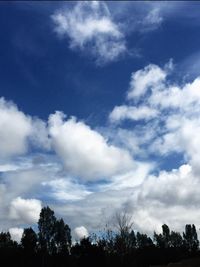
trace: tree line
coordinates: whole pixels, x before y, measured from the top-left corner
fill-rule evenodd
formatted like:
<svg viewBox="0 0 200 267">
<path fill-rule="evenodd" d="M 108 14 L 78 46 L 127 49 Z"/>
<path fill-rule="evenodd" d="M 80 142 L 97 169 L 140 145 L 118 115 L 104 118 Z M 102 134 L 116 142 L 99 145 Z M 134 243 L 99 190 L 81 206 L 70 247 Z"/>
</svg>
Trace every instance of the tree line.
<svg viewBox="0 0 200 267">
<path fill-rule="evenodd" d="M 182 234 L 171 230 L 165 223 L 162 227 L 162 233 L 158 233 L 154 232 L 153 237 L 150 237 L 146 234 L 134 231 L 131 224 L 125 214 L 116 216 L 117 230 L 108 230 L 98 236 L 94 235 L 89 237 L 85 237 L 78 242 L 72 245 L 72 240 L 70 227 L 61 219 L 56 218 L 53 210 L 48 207 L 44 207 L 41 211 L 38 223 L 38 229 L 37 233 L 31 228 L 25 228 L 20 243 L 12 240 L 9 232 L 0 232 L 0 259 L 4 264 L 3 266 L 23 266 L 59 267 L 70 266 L 74 267 L 91 266 L 121 266 L 146 267 L 154 265 L 166 264 L 170 262 L 178 261 L 181 259 L 193 256 L 200 256 L 198 235 L 194 224 L 187 224 Z"/>
</svg>

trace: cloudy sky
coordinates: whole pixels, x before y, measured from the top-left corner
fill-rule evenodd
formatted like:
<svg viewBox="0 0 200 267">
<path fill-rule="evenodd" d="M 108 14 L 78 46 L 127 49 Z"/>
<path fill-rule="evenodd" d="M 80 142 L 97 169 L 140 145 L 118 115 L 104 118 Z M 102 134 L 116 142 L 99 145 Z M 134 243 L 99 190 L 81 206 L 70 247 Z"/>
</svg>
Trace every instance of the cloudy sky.
<svg viewBox="0 0 200 267">
<path fill-rule="evenodd" d="M 48 205 L 55 210 L 56 216 L 64 218 L 77 238 L 102 229 L 117 212 L 124 211 L 132 215 L 135 229 L 151 234 L 154 230 L 159 231 L 162 224 L 166 223 L 175 230 L 182 230 L 186 223 L 194 223 L 199 230 L 200 221 L 200 35 L 200 2 L 172 2 L 16 2 L 10 3 L 2 2 L 0 6 L 0 30 L 1 34 L 0 51 L 0 231 L 9 230 L 15 240 L 22 235 L 22 228 L 30 226 L 36 227 L 41 207 Z"/>
</svg>

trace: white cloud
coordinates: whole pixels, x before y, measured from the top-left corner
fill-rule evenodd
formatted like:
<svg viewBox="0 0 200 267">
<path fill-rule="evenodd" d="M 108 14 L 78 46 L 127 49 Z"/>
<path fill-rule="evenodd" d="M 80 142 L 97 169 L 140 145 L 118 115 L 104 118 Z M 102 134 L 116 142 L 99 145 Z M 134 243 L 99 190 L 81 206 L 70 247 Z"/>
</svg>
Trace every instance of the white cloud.
<svg viewBox="0 0 200 267">
<path fill-rule="evenodd" d="M 10 157 L 16 155 L 25 153 L 27 150 L 27 139 L 30 134 L 32 129 L 30 117 L 24 115 L 24 113 L 18 110 L 18 108 L 11 102 L 7 102 L 4 98 L 0 98 L 0 153 L 0 157 L 5 157 L 3 158 Z"/>
<path fill-rule="evenodd" d="M 146 93 L 148 89 L 162 86 L 162 84 L 165 80 L 167 74 L 165 70 L 163 70 L 159 67 L 157 65 L 151 64 L 147 66 L 142 70 L 139 70 L 133 73 L 132 72 L 131 78 L 130 87 L 127 95 L 128 99 L 136 99 L 142 96 Z"/>
<path fill-rule="evenodd" d="M 12 240 L 17 241 L 19 243 L 20 243 L 24 229 L 23 231 L 23 228 L 12 227 L 14 228 L 10 228 L 9 231 L 9 232 L 11 236 Z"/>
<path fill-rule="evenodd" d="M 129 170 L 134 167 L 134 163 L 130 155 L 127 151 L 108 144 L 102 135 L 101 135 L 82 122 L 78 122 L 74 117 L 64 122 L 64 114 L 57 112 L 49 117 L 49 130 L 52 141 L 52 144 L 56 152 L 61 158 L 67 171 L 68 171 L 73 175 L 81 177 L 90 180 L 108 178 L 112 175 Z"/>
<path fill-rule="evenodd" d="M 146 119 L 148 120 L 157 116 L 158 116 L 159 112 L 155 109 L 151 108 L 147 106 L 142 106 L 138 108 L 133 106 L 121 105 L 123 106 L 116 106 L 112 111 L 109 116 L 110 121 L 114 123 L 120 122 L 121 121 L 125 119 L 135 120 L 136 121 L 144 119 L 145 121 Z"/>
<path fill-rule="evenodd" d="M 106 4 L 107 3 L 95 1 L 88 1 L 84 2 L 78 2 L 72 10 L 67 9 L 65 10 L 61 10 L 52 15 L 52 18 L 55 24 L 55 29 L 58 34 L 62 36 L 69 36 L 70 48 L 72 49 L 85 50 L 92 54 L 96 59 L 98 63 L 104 63 L 115 60 L 122 54 L 126 51 L 126 49 L 124 37 L 117 24 L 114 22 Z"/>
<path fill-rule="evenodd" d="M 116 175 L 112 177 L 111 176 L 110 183 L 105 185 L 100 186 L 100 188 L 102 191 L 107 190 L 111 190 L 109 189 L 115 190 L 119 190 L 137 187 L 137 186 L 141 185 L 148 176 L 151 171 L 155 168 L 155 164 L 151 163 L 143 163 L 137 162 L 137 166 L 132 171 L 124 173 L 125 174 L 120 175 Z"/>
<path fill-rule="evenodd" d="M 195 223 L 198 227 L 200 218 L 199 208 L 200 199 L 198 189 L 200 185 L 199 153 L 200 141 L 199 135 L 200 129 L 200 122 L 199 118 L 200 110 L 200 77 L 186 84 L 171 83 L 166 66 L 162 68 L 155 65 L 151 65 L 137 72 L 132 89 L 137 91 L 136 96 L 130 99 L 129 103 L 115 108 L 110 116 L 115 121 L 122 121 L 126 119 L 134 120 L 132 128 L 129 124 L 129 129 L 113 127 L 106 130 L 110 132 L 109 139 L 103 137 L 107 134 L 97 132 L 84 123 L 72 118 L 65 120 L 63 114 L 58 112 L 49 116 L 49 123 L 41 122 L 37 126 L 31 117 L 31 127 L 35 127 L 36 132 L 43 132 L 43 138 L 38 142 L 42 144 L 49 142 L 47 149 L 51 148 L 59 155 L 52 158 L 44 151 L 34 161 L 30 154 L 20 159 L 25 162 L 22 164 L 17 161 L 0 161 L 0 168 L 2 172 L 0 180 L 0 199 L 1 227 L 12 228 L 13 224 L 19 226 L 25 223 L 37 223 L 41 206 L 40 197 L 51 199 L 53 203 L 52 208 L 74 229 L 81 218 L 81 225 L 87 226 L 88 231 L 101 230 L 109 218 L 118 210 L 126 210 L 133 215 L 135 229 L 151 232 L 155 230 L 159 231 L 162 224 L 166 223 L 178 230 L 182 230 L 185 223 Z M 166 165 L 165 159 L 176 153 L 180 153 L 186 163 L 175 162 L 171 164 L 180 166 L 173 170 L 162 171 L 157 175 L 150 175 L 155 168 L 155 164 L 140 162 L 141 158 L 148 162 L 152 155 L 158 157 L 158 168 L 160 160 Z M 31 136 L 35 134 L 33 128 L 27 139 L 34 143 Z M 153 68 L 160 78 L 152 78 L 152 71 Z M 64 164 L 66 170 L 56 161 L 60 158 Z M 134 155 L 134 162 L 127 150 Z M 22 113 L 22 118 L 30 118 Z M 11 112 L 5 103 L 6 111 Z M 139 84 L 144 87 L 140 92 Z M 146 123 L 140 123 L 143 118 Z M 107 141 L 112 139 L 112 145 Z M 168 161 L 167 168 L 171 168 Z M 151 114 L 152 109 L 156 116 Z M 16 106 L 15 111 L 19 112 Z M 104 177 L 104 181 L 99 182 Z"/>
<path fill-rule="evenodd" d="M 85 237 L 86 239 L 89 235 L 88 230 L 83 226 L 78 226 L 80 227 L 76 227 L 74 230 L 75 239 L 81 240 L 82 239 Z"/>
<path fill-rule="evenodd" d="M 61 178 L 59 179 L 52 180 L 48 182 L 43 182 L 43 185 L 46 186 L 50 187 L 52 192 L 52 197 L 59 201 L 69 201 L 67 200 L 74 201 L 82 199 L 83 199 L 92 192 L 88 191 L 84 185 L 81 185 L 74 181 L 74 182 L 69 178 Z"/>
<path fill-rule="evenodd" d="M 194 113 L 196 110 L 199 111 L 200 93 L 199 86 L 200 88 L 200 79 L 198 76 L 193 82 L 185 84 L 183 87 L 181 87 L 177 85 L 165 86 L 162 91 L 155 90 L 151 96 L 150 97 L 149 102 L 153 105 L 163 109 L 171 108 L 172 109 L 177 109 L 177 108 L 183 111 L 189 112 L 191 111 Z"/>
<path fill-rule="evenodd" d="M 160 229 L 162 224 L 166 223 L 178 230 L 182 230 L 185 223 L 193 223 L 199 225 L 200 212 L 198 212 L 200 200 L 198 190 L 200 181 L 199 178 L 200 171 L 199 164 L 200 159 L 199 154 L 200 140 L 199 136 L 200 130 L 200 122 L 199 118 L 200 110 L 200 78 L 196 77 L 193 81 L 186 83 L 172 83 L 167 75 L 172 69 L 172 64 L 169 62 L 168 66 L 161 68 L 155 65 L 150 65 L 132 74 L 132 86 L 127 93 L 131 102 L 126 105 L 115 107 L 110 115 L 111 122 L 121 121 L 132 118 L 127 112 L 131 110 L 140 110 L 144 105 L 149 108 L 155 110 L 160 116 L 150 118 L 146 115 L 144 124 L 134 119 L 133 127 L 129 126 L 129 130 L 121 128 L 115 128 L 115 143 L 123 144 L 131 150 L 136 151 L 137 155 L 146 157 L 157 156 L 166 168 L 171 168 L 165 157 L 169 157 L 179 154 L 187 164 L 168 172 L 162 171 L 157 175 L 150 175 L 147 173 L 142 181 L 137 187 L 132 186 L 132 194 L 126 202 L 134 218 L 136 228 L 145 231 L 151 232 L 155 229 Z M 121 185 L 125 191 L 128 185 L 129 176 L 122 182 L 119 177 L 120 184 L 116 184 L 118 189 Z M 178 158 L 172 164 L 182 165 Z M 154 77 L 152 69 L 159 74 Z"/>
<path fill-rule="evenodd" d="M 136 193 L 136 197 L 132 199 L 132 208 L 134 215 L 135 223 L 138 228 L 151 232 L 155 229 L 159 229 L 163 223 L 166 223 L 180 231 L 186 223 L 194 223 L 199 225 L 199 221 L 200 213 L 196 210 L 198 210 L 200 200 L 198 190 L 200 180 L 194 174 L 191 165 L 182 165 L 179 169 L 175 169 L 169 172 L 161 171 L 158 176 L 149 176 L 143 183 Z"/>
<path fill-rule="evenodd" d="M 113 178 L 113 182 L 106 187 L 102 187 L 100 191 L 94 193 L 89 195 L 84 199 L 79 202 L 67 203 L 62 205 L 60 203 L 54 206 L 58 214 L 66 214 L 66 220 L 70 221 L 71 225 L 76 227 L 77 223 L 81 219 L 81 224 L 86 226 L 90 232 L 97 230 L 103 230 L 106 224 L 111 227 L 111 220 L 117 211 L 125 211 L 133 217 L 133 229 L 153 234 L 153 230 L 160 231 L 162 224 L 166 223 L 175 230 L 182 231 L 186 223 L 195 223 L 198 228 L 199 226 L 200 212 L 198 211 L 200 206 L 199 186 L 200 184 L 199 178 L 193 171 L 192 167 L 187 164 L 181 166 L 177 169 L 168 172 L 162 171 L 157 175 L 144 174 L 144 179 L 137 181 L 134 185 L 134 180 L 137 175 L 133 173 L 123 177 L 120 182 L 120 177 Z M 138 177 L 141 175 L 138 172 Z"/>
<path fill-rule="evenodd" d="M 144 125 L 139 124 L 134 127 L 134 135 L 132 135 L 133 142 L 131 139 L 130 134 L 127 136 L 128 142 L 123 142 L 127 144 L 133 144 L 137 151 L 141 150 L 141 145 L 145 145 L 146 154 L 147 153 L 161 154 L 162 156 L 169 155 L 175 152 L 182 154 L 186 161 L 190 163 L 194 169 L 199 170 L 198 163 L 199 159 L 198 152 L 198 148 L 200 144 L 199 138 L 200 124 L 199 118 L 200 110 L 200 78 L 198 77 L 192 81 L 182 85 L 171 83 L 169 79 L 167 79 L 167 75 L 172 69 L 172 60 L 162 69 L 155 65 L 149 65 L 142 70 L 139 70 L 132 74 L 131 82 L 132 86 L 128 93 L 129 98 L 131 98 L 135 104 L 118 106 L 114 108 L 109 117 L 111 122 L 121 122 L 126 119 L 137 121 L 136 119 L 142 118 L 146 121 L 145 129 L 150 138 L 143 138 L 143 143 L 139 140 L 141 133 L 144 137 Z M 152 116 L 157 113 L 160 116 Z M 140 112 L 145 108 L 144 112 Z M 152 110 L 154 114 L 150 114 Z M 125 133 L 123 136 L 126 139 Z"/>
<path fill-rule="evenodd" d="M 3 172 L 14 171 L 20 168 L 18 167 L 20 166 L 16 165 L 7 163 L 8 164 L 0 164 L 0 172 Z"/>
<path fill-rule="evenodd" d="M 25 114 L 21 111 L 18 108 L 13 102 L 5 100 L 2 96 L 0 99 L 0 148 L 1 146 L 0 153 L 0 160 L 7 160 L 10 158 L 25 154 L 28 150 L 31 145 L 36 148 L 49 150 L 51 145 L 48 137 L 48 133 L 45 122 L 37 118 L 29 116 Z"/>
<path fill-rule="evenodd" d="M 144 19 L 143 22 L 144 26 L 144 30 L 149 30 L 149 29 L 153 30 L 153 25 L 156 28 L 162 23 L 163 19 L 162 15 L 161 17 L 161 12 L 160 8 L 156 7 L 150 10 L 150 11 Z"/>
<path fill-rule="evenodd" d="M 42 148 L 48 151 L 49 150 L 51 149 L 51 141 L 48 135 L 47 124 L 47 123 L 40 119 L 36 118 L 35 118 L 33 119 L 32 120 L 32 131 L 30 139 L 31 139 L 31 144 L 32 142 L 33 146 L 38 147 L 39 149 L 43 149 Z"/>
<path fill-rule="evenodd" d="M 38 221 L 40 212 L 42 207 L 41 202 L 40 200 L 34 199 L 24 199 L 20 197 L 16 197 L 18 198 L 13 199 L 10 205 L 10 218 L 13 219 L 21 221 L 19 222 L 28 223 L 35 223 Z"/>
</svg>

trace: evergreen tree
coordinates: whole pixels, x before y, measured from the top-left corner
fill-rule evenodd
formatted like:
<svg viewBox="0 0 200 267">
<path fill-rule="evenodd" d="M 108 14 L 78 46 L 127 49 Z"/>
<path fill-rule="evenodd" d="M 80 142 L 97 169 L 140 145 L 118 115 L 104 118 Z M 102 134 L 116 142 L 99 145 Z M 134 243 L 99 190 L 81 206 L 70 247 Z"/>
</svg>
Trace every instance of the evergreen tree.
<svg viewBox="0 0 200 267">
<path fill-rule="evenodd" d="M 184 243 L 185 247 L 190 251 L 196 251 L 198 249 L 199 245 L 199 243 L 197 235 L 196 228 L 194 224 L 193 225 L 187 224 L 185 227 L 185 232 L 183 233 Z"/>
<path fill-rule="evenodd" d="M 162 235 L 164 248 L 168 248 L 170 245 L 170 231 L 169 227 L 165 224 L 163 225 L 162 226 Z"/>
<path fill-rule="evenodd" d="M 71 245 L 71 231 L 68 225 L 64 223 L 63 219 L 59 219 L 61 220 L 56 220 L 54 230 L 55 235 L 54 238 L 56 248 L 57 252 L 56 250 L 57 253 L 63 252 L 67 252 L 69 253 Z"/>
<path fill-rule="evenodd" d="M 136 237 L 137 243 L 137 247 L 139 248 L 143 248 L 151 246 L 153 246 L 153 242 L 152 239 L 145 234 L 140 234 L 142 233 L 137 232 Z"/>
<path fill-rule="evenodd" d="M 11 247 L 16 243 L 12 241 L 11 236 L 9 232 L 1 232 L 0 235 L 0 248 L 6 248 Z"/>
<path fill-rule="evenodd" d="M 21 241 L 22 246 L 26 252 L 35 252 L 37 247 L 37 236 L 33 229 L 31 228 L 26 228 L 23 233 Z"/>
<path fill-rule="evenodd" d="M 180 233 L 179 232 L 171 231 L 170 238 L 170 247 L 175 248 L 181 248 L 183 245 L 183 239 Z"/>
<path fill-rule="evenodd" d="M 39 231 L 38 235 L 39 247 L 42 251 L 47 252 L 51 254 L 55 251 L 55 242 L 54 244 L 55 228 L 56 218 L 54 215 L 54 211 L 52 210 L 47 206 L 47 207 L 42 208 L 40 215 L 40 217 L 38 223 L 38 227 Z"/>
</svg>

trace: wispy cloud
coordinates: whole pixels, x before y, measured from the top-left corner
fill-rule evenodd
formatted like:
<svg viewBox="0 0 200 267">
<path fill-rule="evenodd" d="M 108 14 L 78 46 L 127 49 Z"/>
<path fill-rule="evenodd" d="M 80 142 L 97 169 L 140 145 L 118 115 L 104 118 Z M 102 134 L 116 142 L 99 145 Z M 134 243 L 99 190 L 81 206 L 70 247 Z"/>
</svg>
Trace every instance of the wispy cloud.
<svg viewBox="0 0 200 267">
<path fill-rule="evenodd" d="M 143 5 L 138 5 L 138 3 L 131 3 L 127 2 L 118 4 L 119 3 L 109 3 L 97 1 L 79 1 L 71 7 L 69 6 L 63 7 L 55 12 L 51 17 L 55 25 L 54 29 L 60 37 L 68 39 L 68 44 L 70 49 L 81 52 L 94 58 L 97 65 L 102 65 L 120 59 L 123 55 L 138 56 L 138 53 L 132 52 L 138 50 L 138 47 L 128 47 L 128 37 L 136 32 L 143 34 L 147 34 L 157 29 L 161 24 L 163 22 L 162 9 L 159 5 L 146 3 Z"/>
<path fill-rule="evenodd" d="M 69 39 L 69 45 L 71 49 L 83 51 L 85 50 L 91 54 L 95 59 L 98 64 L 103 64 L 115 60 L 124 53 L 126 52 L 126 48 L 125 39 L 123 34 L 117 24 L 113 20 L 106 3 L 102 2 L 95 1 L 87 2 L 79 2 L 75 5 L 73 9 L 69 10 L 61 10 L 52 15 L 52 18 L 55 24 L 55 31 L 61 36 L 67 36 Z"/>
</svg>

